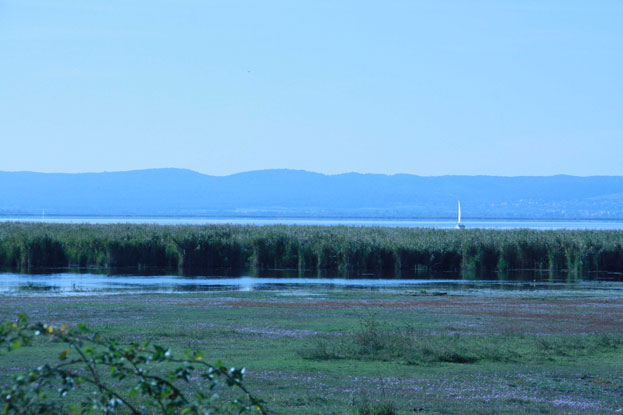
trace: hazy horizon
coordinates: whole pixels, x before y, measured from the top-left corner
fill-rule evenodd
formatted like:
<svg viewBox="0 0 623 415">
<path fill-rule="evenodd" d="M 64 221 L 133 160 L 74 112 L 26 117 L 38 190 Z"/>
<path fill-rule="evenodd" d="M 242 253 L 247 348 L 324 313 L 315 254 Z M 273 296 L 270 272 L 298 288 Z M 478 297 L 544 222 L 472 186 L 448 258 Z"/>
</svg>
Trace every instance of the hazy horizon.
<svg viewBox="0 0 623 415">
<path fill-rule="evenodd" d="M 53 174 L 69 174 L 73 175 L 86 174 L 111 173 L 121 173 L 156 170 L 178 170 L 187 171 L 213 177 L 224 177 L 248 173 L 252 173 L 266 171 L 289 171 L 302 172 L 322 175 L 327 176 L 333 176 L 353 174 L 366 175 L 394 176 L 403 175 L 429 178 L 455 176 L 460 177 L 488 177 L 515 178 L 528 177 L 528 178 L 565 176 L 582 178 L 599 177 L 622 177 L 623 174 L 613 175 L 578 175 L 563 173 L 558 173 L 547 175 L 506 175 L 484 174 L 451 174 L 425 175 L 401 172 L 393 173 L 377 173 L 371 172 L 349 171 L 333 173 L 325 173 L 317 171 L 291 168 L 267 168 L 252 170 L 237 171 L 232 173 L 224 174 L 210 174 L 188 168 L 172 167 L 148 167 L 142 168 L 123 170 L 74 171 L 46 171 L 24 170 L 0 170 L 0 172 L 13 173 L 30 173 Z"/>
<path fill-rule="evenodd" d="M 210 176 L 184 169 L 154 169 L 123 172 L 71 174 L 22 173 L 0 172 L 0 214 L 38 214 L 44 210 L 50 214 L 86 214 L 109 215 L 126 214 L 149 215 L 159 214 L 192 215 L 235 215 L 330 216 L 445 217 L 456 215 L 458 199 L 462 201 L 464 216 L 480 217 L 623 218 L 623 176 L 580 177 L 567 175 L 519 177 L 481 176 L 434 176 L 363 174 L 328 175 L 298 170 L 263 170 L 225 176 Z"/>
</svg>

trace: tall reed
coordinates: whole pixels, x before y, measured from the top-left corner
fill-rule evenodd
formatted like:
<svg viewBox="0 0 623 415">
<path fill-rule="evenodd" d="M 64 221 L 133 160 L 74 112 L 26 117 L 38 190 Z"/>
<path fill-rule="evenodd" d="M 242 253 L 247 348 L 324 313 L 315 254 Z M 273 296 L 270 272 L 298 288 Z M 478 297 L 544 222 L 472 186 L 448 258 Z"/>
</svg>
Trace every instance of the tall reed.
<svg viewBox="0 0 623 415">
<path fill-rule="evenodd" d="M 345 276 L 366 274 L 401 276 L 424 272 L 451 271 L 477 275 L 484 272 L 516 270 L 520 269 L 587 272 L 596 271 L 623 272 L 623 231 L 562 230 L 550 231 L 526 230 L 495 230 L 473 229 L 460 231 L 419 228 L 288 226 L 257 226 L 217 225 L 197 226 L 50 224 L 26 223 L 0 223 L 0 268 L 24 271 L 53 267 L 131 267 L 140 269 L 152 267 L 181 272 L 209 272 L 221 269 L 290 269 L 299 271 L 326 272 Z"/>
</svg>

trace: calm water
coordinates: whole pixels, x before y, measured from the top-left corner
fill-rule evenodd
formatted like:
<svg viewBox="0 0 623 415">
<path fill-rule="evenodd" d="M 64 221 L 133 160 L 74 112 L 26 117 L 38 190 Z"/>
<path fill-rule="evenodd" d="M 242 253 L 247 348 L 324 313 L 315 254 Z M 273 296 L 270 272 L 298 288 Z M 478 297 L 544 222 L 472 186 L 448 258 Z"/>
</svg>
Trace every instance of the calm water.
<svg viewBox="0 0 623 415">
<path fill-rule="evenodd" d="M 464 280 L 447 278 L 423 279 L 316 278 L 234 277 L 187 277 L 168 275 L 153 276 L 135 275 L 110 275 L 90 273 L 83 274 L 65 272 L 49 274 L 32 274 L 0 273 L 0 295 L 37 296 L 63 296 L 159 293 L 174 293 L 212 291 L 291 291 L 295 293 L 302 290 L 362 289 L 373 290 L 462 290 L 557 290 L 606 290 L 620 292 L 623 296 L 623 283 L 610 280 L 582 280 L 574 277 L 565 279 L 551 278 L 535 280 Z"/>
<path fill-rule="evenodd" d="M 141 224 L 183 225 L 222 224 L 255 225 L 301 225 L 334 226 L 342 225 L 351 226 L 411 227 L 421 227 L 447 229 L 454 228 L 457 222 L 453 219 L 381 219 L 337 218 L 302 218 L 214 217 L 36 217 L 32 216 L 16 217 L 0 217 L 0 221 L 15 222 L 72 223 L 111 224 L 118 223 Z M 524 228 L 548 230 L 553 229 L 623 230 L 623 220 L 542 220 L 530 219 L 522 220 L 500 219 L 466 219 L 462 222 L 469 228 L 510 229 Z"/>
</svg>

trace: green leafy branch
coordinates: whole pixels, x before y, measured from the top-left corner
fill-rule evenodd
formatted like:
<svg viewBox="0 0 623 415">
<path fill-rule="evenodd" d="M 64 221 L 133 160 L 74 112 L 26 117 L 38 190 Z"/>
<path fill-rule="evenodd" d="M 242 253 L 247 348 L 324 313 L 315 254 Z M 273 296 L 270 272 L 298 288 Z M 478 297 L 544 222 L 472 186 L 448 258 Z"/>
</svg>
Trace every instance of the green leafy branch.
<svg viewBox="0 0 623 415">
<path fill-rule="evenodd" d="M 58 354 L 56 363 L 46 363 L 26 373 L 16 376 L 11 384 L 3 388 L 0 396 L 4 404 L 1 414 L 10 415 L 33 414 L 84 415 L 128 413 L 132 415 L 160 414 L 164 415 L 253 414 L 266 414 L 261 401 L 251 394 L 243 384 L 245 369 L 226 368 L 221 362 L 207 363 L 200 352 L 187 351 L 183 356 L 175 356 L 170 349 L 147 342 L 141 345 L 134 343 L 124 346 L 102 336 L 83 325 L 71 329 L 66 326 L 55 327 L 41 323 L 29 323 L 25 314 L 20 314 L 17 321 L 0 324 L 0 346 L 5 346 L 8 352 L 30 345 L 38 338 L 47 338 L 66 347 Z M 222 399 L 218 393 L 220 386 L 225 386 L 239 391 L 233 399 Z M 62 400 L 75 391 L 79 391 L 74 399 Z M 163 367 L 175 367 L 162 374 Z M 49 395 L 54 389 L 58 394 L 54 397 Z"/>
</svg>

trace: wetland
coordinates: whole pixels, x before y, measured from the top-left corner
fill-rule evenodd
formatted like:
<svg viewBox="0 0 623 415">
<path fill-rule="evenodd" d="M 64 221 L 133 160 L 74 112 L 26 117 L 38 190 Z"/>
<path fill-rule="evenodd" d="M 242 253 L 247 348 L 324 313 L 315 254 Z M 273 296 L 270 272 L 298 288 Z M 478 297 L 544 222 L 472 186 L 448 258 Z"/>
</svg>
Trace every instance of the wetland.
<svg viewBox="0 0 623 415">
<path fill-rule="evenodd" d="M 619 231 L 512 231 L 472 230 L 461 232 L 427 229 L 384 229 L 226 226 L 174 227 L 143 225 L 49 225 L 16 223 L 0 225 L 0 244 L 5 272 L 0 275 L 0 317 L 13 321 L 19 313 L 54 327 L 79 327 L 83 323 L 122 346 L 149 340 L 182 354 L 187 349 L 202 350 L 205 360 L 246 368 L 245 386 L 265 402 L 266 412 L 276 414 L 599 414 L 623 411 L 623 285 L 618 267 L 622 236 Z M 10 353 L 0 353 L 0 383 L 8 384 L 13 377 L 62 354 L 62 345 L 51 342 L 35 342 Z M 232 257 L 241 267 L 224 267 Z M 163 261 L 158 268 L 150 261 Z"/>
<path fill-rule="evenodd" d="M 475 284 L 466 286 L 448 283 L 377 288 L 336 285 L 267 285 L 264 289 L 247 291 L 227 285 L 219 289 L 190 292 L 157 292 L 69 295 L 22 295 L 13 293 L 0 296 L 0 314 L 8 318 L 25 311 L 31 320 L 72 327 L 84 323 L 124 345 L 147 338 L 178 352 L 188 349 L 202 349 L 206 360 L 220 360 L 247 369 L 245 384 L 265 401 L 270 414 L 359 414 L 363 402 L 388 403 L 397 413 L 458 414 L 468 413 L 511 414 L 595 414 L 620 412 L 623 389 L 623 300 L 620 283 L 611 283 L 567 284 L 557 287 L 516 285 L 513 289 Z M 0 355 L 0 371 L 3 382 L 62 350 L 53 344 L 35 344 L 7 355 Z"/>
</svg>

